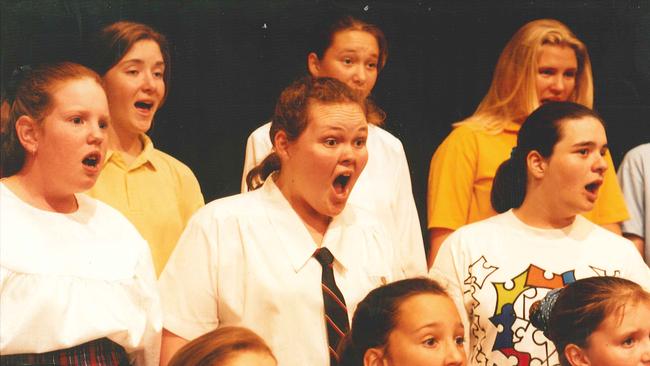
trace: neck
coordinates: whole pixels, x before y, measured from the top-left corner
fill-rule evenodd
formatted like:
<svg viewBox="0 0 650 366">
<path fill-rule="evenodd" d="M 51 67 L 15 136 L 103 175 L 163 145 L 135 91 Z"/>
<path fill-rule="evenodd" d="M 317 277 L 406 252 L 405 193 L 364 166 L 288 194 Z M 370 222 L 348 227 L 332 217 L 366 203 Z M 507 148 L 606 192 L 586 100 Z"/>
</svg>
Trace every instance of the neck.
<svg viewBox="0 0 650 366">
<path fill-rule="evenodd" d="M 532 194 L 527 193 L 523 203 L 519 208 L 513 210 L 514 213 L 521 221 L 530 226 L 545 229 L 556 229 L 565 227 L 570 225 L 575 221 L 576 214 L 562 214 L 560 210 L 555 209 L 549 205 L 548 195 Z"/>
<path fill-rule="evenodd" d="M 21 171 L 5 180 L 4 182 L 8 188 L 22 200 L 32 206 L 42 210 L 63 213 L 70 213 L 74 212 L 79 208 L 74 193 L 58 193 L 51 183 L 51 179 L 48 179 L 37 173 L 27 165 Z"/>
<path fill-rule="evenodd" d="M 275 182 L 278 187 L 293 209 L 298 215 L 317 245 L 317 246 L 321 247 L 323 238 L 331 220 L 331 217 L 323 215 L 315 210 L 297 194 L 292 189 L 291 185 L 287 183 L 289 180 L 283 178 L 283 176 L 280 172 Z"/>
<path fill-rule="evenodd" d="M 108 139 L 110 149 L 121 153 L 127 164 L 132 161 L 143 151 L 144 147 L 139 134 L 115 128 L 113 124 L 108 131 L 109 138 Z"/>
</svg>

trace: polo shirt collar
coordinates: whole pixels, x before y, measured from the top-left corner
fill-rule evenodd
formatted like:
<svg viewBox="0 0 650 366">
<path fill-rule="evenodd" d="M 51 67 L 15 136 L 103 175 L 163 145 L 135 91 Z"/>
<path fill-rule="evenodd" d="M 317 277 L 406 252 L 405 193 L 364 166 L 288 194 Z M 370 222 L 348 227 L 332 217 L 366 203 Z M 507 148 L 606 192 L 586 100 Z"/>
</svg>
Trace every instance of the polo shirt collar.
<svg viewBox="0 0 650 366">
<path fill-rule="evenodd" d="M 116 151 L 112 150 L 107 150 L 106 161 L 107 162 L 112 160 L 118 164 L 123 166 L 131 170 L 138 168 L 143 165 L 148 164 L 154 171 L 157 170 L 155 159 L 153 159 L 154 153 L 154 146 L 152 140 L 145 134 L 141 134 L 139 138 L 143 145 L 143 150 L 136 158 L 129 167 L 126 167 L 120 153 Z"/>
<path fill-rule="evenodd" d="M 269 219 L 278 235 L 280 242 L 296 273 L 300 271 L 308 262 L 318 248 L 302 220 L 294 210 L 275 183 L 274 179 L 276 172 L 268 177 L 260 189 L 266 200 L 266 207 Z M 345 271 L 354 259 L 354 253 L 341 242 L 348 214 L 344 211 L 332 219 L 323 239 L 323 247 L 327 247 L 332 253 L 335 259 Z"/>
<path fill-rule="evenodd" d="M 509 132 L 511 132 L 517 134 L 521 127 L 521 124 L 512 121 L 508 121 L 504 128 L 504 131 Z"/>
</svg>

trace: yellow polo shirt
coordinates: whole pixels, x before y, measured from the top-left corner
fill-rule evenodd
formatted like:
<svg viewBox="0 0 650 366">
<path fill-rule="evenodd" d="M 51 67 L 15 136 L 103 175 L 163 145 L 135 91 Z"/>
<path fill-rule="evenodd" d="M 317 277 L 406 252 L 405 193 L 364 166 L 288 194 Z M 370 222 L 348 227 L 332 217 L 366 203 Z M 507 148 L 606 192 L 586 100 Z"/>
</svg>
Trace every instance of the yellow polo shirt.
<svg viewBox="0 0 650 366">
<path fill-rule="evenodd" d="M 517 135 L 520 125 L 510 121 L 502 133 L 491 135 L 468 125 L 462 125 L 454 129 L 438 148 L 431 160 L 427 194 L 428 228 L 447 228 L 455 230 L 464 225 L 487 218 L 496 214 L 491 205 L 490 197 L 493 180 L 499 165 L 510 157 L 511 150 L 517 144 Z M 608 168 L 605 174 L 604 182 L 599 191 L 599 195 L 593 210 L 582 215 L 597 224 L 608 224 L 622 222 L 629 217 L 621 191 L 617 181 L 611 156 L 607 153 L 606 157 Z"/>
<path fill-rule="evenodd" d="M 87 193 L 117 209 L 130 220 L 149 244 L 157 275 L 161 273 L 179 238 L 188 220 L 195 211 L 205 204 L 197 179 L 189 168 L 181 162 L 160 150 L 155 149 L 150 138 L 143 134 L 141 138 L 144 146 L 142 153 L 128 167 L 124 162 L 121 153 L 109 150 L 101 173 L 95 185 Z"/>
</svg>

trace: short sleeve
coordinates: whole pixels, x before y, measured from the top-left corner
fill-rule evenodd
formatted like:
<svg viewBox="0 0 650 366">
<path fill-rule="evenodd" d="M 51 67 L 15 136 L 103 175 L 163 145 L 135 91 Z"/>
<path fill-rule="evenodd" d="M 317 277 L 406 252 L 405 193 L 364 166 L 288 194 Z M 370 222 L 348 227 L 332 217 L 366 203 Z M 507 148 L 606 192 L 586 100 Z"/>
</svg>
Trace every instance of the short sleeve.
<svg viewBox="0 0 650 366">
<path fill-rule="evenodd" d="M 191 216 L 200 208 L 205 204 L 198 180 L 188 166 L 183 165 L 183 170 L 179 174 L 180 181 L 179 210 L 183 221 L 183 225 L 187 224 Z"/>
<path fill-rule="evenodd" d="M 427 228 L 446 228 L 455 230 L 467 223 L 471 203 L 472 189 L 476 174 L 478 147 L 477 142 L 472 130 L 466 126 L 461 126 L 452 131 L 439 147 L 433 156 L 431 161 L 428 182 L 427 202 L 428 220 Z"/>
<path fill-rule="evenodd" d="M 621 189 L 616 178 L 616 174 L 611 156 L 608 151 L 605 157 L 608 168 L 605 174 L 603 185 L 601 186 L 598 198 L 593 209 L 583 215 L 590 220 L 598 225 L 619 223 L 627 220 L 629 216 Z"/>
<path fill-rule="evenodd" d="M 185 339 L 191 340 L 216 328 L 219 324 L 217 302 L 217 254 L 218 244 L 215 240 L 219 236 L 214 220 L 209 220 L 207 208 L 203 208 L 189 222 L 159 279 L 159 287 L 164 319 L 164 328 Z"/>
<path fill-rule="evenodd" d="M 645 238 L 645 230 L 644 226 L 645 210 L 644 206 L 646 201 L 645 194 L 646 185 L 645 180 L 645 173 L 643 169 L 642 156 L 631 151 L 624 158 L 619 168 L 618 177 L 627 207 L 630 213 L 630 219 L 622 223 L 622 232 L 636 235 Z"/>
</svg>

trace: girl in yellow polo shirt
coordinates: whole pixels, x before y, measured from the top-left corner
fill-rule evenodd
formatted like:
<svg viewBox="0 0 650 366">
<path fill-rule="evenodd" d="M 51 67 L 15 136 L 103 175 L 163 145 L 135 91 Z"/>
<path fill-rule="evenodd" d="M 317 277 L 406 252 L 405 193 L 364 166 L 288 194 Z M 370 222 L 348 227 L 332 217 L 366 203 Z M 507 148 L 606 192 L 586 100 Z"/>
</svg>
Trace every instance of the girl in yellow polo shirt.
<svg viewBox="0 0 650 366">
<path fill-rule="evenodd" d="M 170 55 L 165 37 L 146 25 L 129 22 L 118 22 L 103 28 L 96 42 L 94 68 L 103 78 L 108 98 L 112 123 L 109 132 L 109 150 L 105 165 L 96 184 L 88 193 L 121 211 L 136 227 L 149 244 L 157 275 L 161 272 L 189 218 L 204 202 L 197 179 L 188 167 L 173 157 L 155 148 L 146 133 L 150 129 L 156 111 L 161 107 L 168 93 L 166 86 L 170 77 Z"/>
<path fill-rule="evenodd" d="M 455 124 L 455 128 L 437 149 L 431 161 L 428 183 L 427 203 L 430 244 L 429 265 L 433 262 L 440 246 L 447 236 L 463 225 L 487 218 L 496 214 L 490 203 L 490 194 L 494 177 L 498 166 L 509 157 L 512 149 L 515 145 L 520 125 L 531 112 L 546 101 L 572 101 L 593 108 L 593 84 L 590 59 L 585 45 L 561 22 L 550 19 L 540 19 L 528 23 L 518 30 L 502 51 L 496 66 L 490 88 L 474 114 L 468 118 Z M 619 223 L 627 219 L 628 215 L 609 152 L 606 157 L 608 168 L 595 208 L 585 214 L 588 219 L 620 234 Z"/>
</svg>

